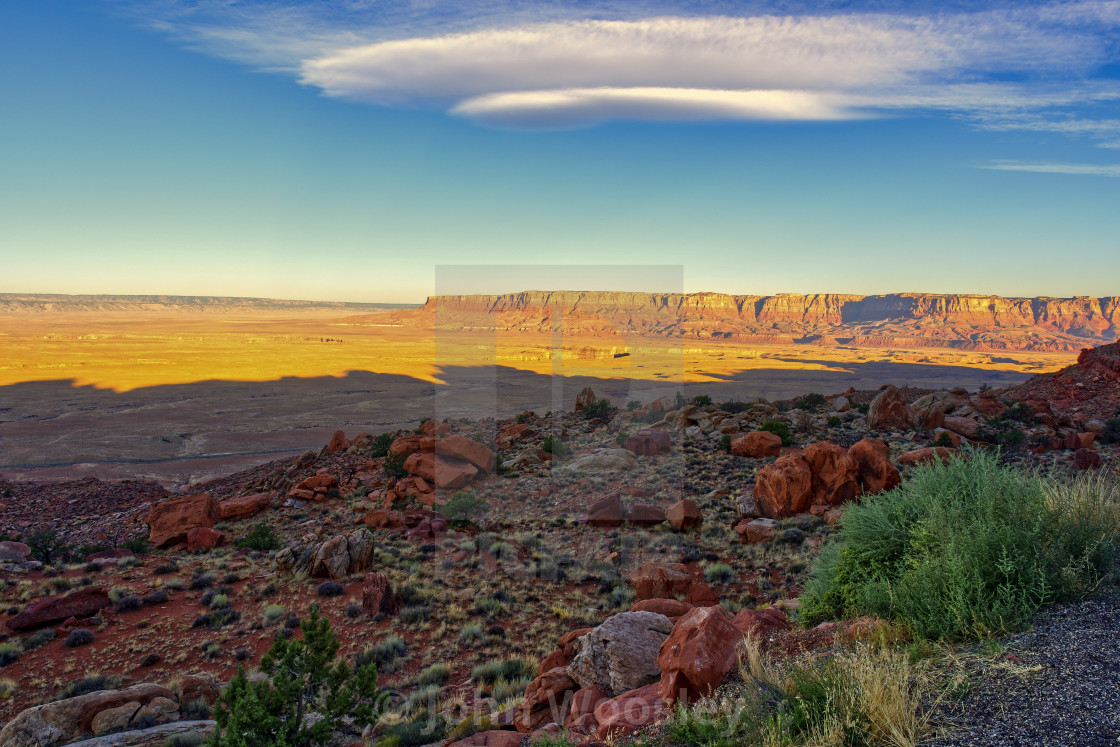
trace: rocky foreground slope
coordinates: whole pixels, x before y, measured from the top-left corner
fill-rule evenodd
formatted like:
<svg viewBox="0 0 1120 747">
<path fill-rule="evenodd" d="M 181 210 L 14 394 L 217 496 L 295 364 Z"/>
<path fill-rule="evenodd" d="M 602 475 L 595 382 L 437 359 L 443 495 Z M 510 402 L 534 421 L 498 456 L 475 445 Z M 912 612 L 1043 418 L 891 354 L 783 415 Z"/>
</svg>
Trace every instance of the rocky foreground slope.
<svg viewBox="0 0 1120 747">
<path fill-rule="evenodd" d="M 426 422 L 414 433 L 336 435 L 321 450 L 166 494 L 147 483 L 46 486 L 0 481 L 0 600 L 0 745 L 165 745 L 185 733 L 207 733 L 216 695 L 240 665 L 252 667 L 277 636 L 291 636 L 314 601 L 331 620 L 348 661 L 378 663 L 381 684 L 393 691 L 393 711 L 372 737 L 396 745 L 452 743 L 459 747 L 529 744 L 565 728 L 578 744 L 655 738 L 675 702 L 701 694 L 733 674 L 744 634 L 775 656 L 831 646 L 870 634 L 880 623 L 864 619 L 796 629 L 797 600 L 814 554 L 851 502 L 897 485 L 917 463 L 946 458 L 963 444 L 1003 449 L 1007 459 L 1071 471 L 1120 465 L 1120 411 L 1102 416 L 1003 393 L 887 388 L 812 395 L 780 402 L 670 398 L 613 405 L 584 390 L 573 412 L 524 413 L 507 420 Z M 339 724 L 339 744 L 358 738 Z"/>
<path fill-rule="evenodd" d="M 685 339 L 862 347 L 950 348 L 981 351 L 1005 350 L 1074 352 L 1086 346 L 1115 340 L 1120 332 L 1120 296 L 1066 298 L 1005 298 L 997 296 L 905 293 L 870 296 L 835 294 L 732 295 L 715 293 L 661 294 L 594 291 L 529 291 L 500 295 L 433 296 L 417 311 L 397 314 L 400 323 L 432 325 L 441 330 L 494 330 L 551 333 L 555 324 L 562 324 L 566 333 L 580 335 L 656 335 Z"/>
</svg>

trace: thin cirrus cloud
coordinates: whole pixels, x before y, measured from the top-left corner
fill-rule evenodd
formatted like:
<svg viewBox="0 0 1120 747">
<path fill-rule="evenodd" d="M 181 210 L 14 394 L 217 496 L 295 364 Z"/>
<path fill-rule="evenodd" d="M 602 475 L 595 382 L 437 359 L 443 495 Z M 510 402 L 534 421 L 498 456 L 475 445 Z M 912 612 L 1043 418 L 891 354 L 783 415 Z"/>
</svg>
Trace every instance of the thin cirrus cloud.
<svg viewBox="0 0 1120 747">
<path fill-rule="evenodd" d="M 1083 164 L 1061 163 L 1025 163 L 1009 161 L 998 161 L 981 167 L 991 170 L 1044 173 L 1051 174 L 1086 175 L 1120 178 L 1120 165 Z"/>
<path fill-rule="evenodd" d="M 469 4 L 427 0 L 352 1 L 337 5 L 262 0 L 234 3 L 211 0 L 151 0 L 127 6 L 147 23 L 196 48 L 266 69 L 295 72 L 301 82 L 333 97 L 382 106 L 435 108 L 491 126 L 521 128 L 569 128 L 613 120 L 841 120 L 921 110 L 947 111 L 986 129 L 1032 129 L 1088 138 L 1104 146 L 1120 142 L 1118 118 L 1085 111 L 1118 100 L 1120 81 L 1098 71 L 1114 62 L 1120 39 L 1120 0 L 998 4 L 972 12 L 910 12 L 911 5 L 867 0 L 874 12 L 853 12 L 849 2 L 842 12 L 820 13 L 789 0 L 743 3 L 654 0 L 565 2 L 561 0 L 482 0 Z"/>
</svg>

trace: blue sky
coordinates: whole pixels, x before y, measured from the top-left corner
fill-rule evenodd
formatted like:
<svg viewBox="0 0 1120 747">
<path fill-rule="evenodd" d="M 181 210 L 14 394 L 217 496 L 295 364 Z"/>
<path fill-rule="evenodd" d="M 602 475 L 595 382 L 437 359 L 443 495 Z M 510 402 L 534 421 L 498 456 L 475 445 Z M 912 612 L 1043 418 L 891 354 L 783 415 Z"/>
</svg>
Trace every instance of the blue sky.
<svg viewBox="0 0 1120 747">
<path fill-rule="evenodd" d="M 1067 296 L 1120 294 L 1120 0 L 1044 3 L 559 2 L 362 0 L 294 3 L 215 0 L 54 0 L 0 3 L 0 292 L 153 293 L 261 296 L 362 301 L 419 301 L 434 291 L 438 267 L 446 265 L 681 265 L 685 289 L 740 293 L 925 291 Z M 516 291 L 534 274 L 518 270 L 463 290 Z M 601 282 L 590 268 L 569 273 L 592 288 Z M 557 274 L 542 269 L 536 287 L 553 287 Z"/>
</svg>

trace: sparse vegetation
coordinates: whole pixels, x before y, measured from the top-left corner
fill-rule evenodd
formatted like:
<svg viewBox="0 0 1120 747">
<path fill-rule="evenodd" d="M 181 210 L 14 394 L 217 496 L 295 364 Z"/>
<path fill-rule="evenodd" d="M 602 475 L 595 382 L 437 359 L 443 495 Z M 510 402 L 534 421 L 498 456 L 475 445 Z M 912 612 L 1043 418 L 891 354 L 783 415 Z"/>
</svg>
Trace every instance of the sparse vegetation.
<svg viewBox="0 0 1120 747">
<path fill-rule="evenodd" d="M 93 643 L 95 639 L 95 634 L 91 630 L 84 628 L 78 628 L 69 633 L 63 642 L 66 647 L 71 648 L 75 648 L 85 646 Z"/>
</svg>

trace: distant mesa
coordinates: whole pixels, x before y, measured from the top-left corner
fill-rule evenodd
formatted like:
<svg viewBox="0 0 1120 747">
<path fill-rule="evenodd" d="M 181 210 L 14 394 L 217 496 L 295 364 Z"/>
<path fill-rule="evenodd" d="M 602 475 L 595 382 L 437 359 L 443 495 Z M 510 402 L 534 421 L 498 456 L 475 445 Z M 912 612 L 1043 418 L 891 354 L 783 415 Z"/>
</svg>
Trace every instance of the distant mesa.
<svg viewBox="0 0 1120 747">
<path fill-rule="evenodd" d="M 135 312 L 209 312 L 224 313 L 240 311 L 301 311 L 336 310 L 348 313 L 363 312 L 372 313 L 417 308 L 417 304 L 360 303 L 231 297 L 150 295 L 92 295 L 0 293 L 0 314 L 76 313 Z"/>
<path fill-rule="evenodd" d="M 998 296 L 906 293 L 869 296 L 834 294 L 733 295 L 714 293 L 668 294 L 599 291 L 526 291 L 500 295 L 451 295 L 430 297 L 421 308 L 393 313 L 394 321 L 406 325 L 433 327 L 441 331 L 485 331 L 552 333 L 557 325 L 568 335 L 592 337 L 612 336 L 667 337 L 685 340 L 865 347 L 946 348 L 973 351 L 1077 352 L 1085 347 L 1115 341 L 1120 333 L 1120 296 L 1059 298 L 1006 298 Z M 351 324 L 364 324 L 367 320 L 361 314 L 344 320 Z"/>
</svg>

